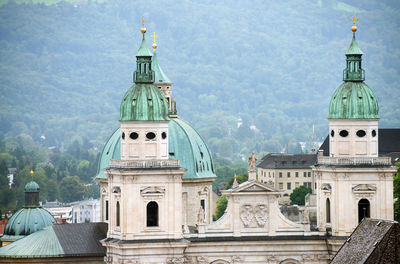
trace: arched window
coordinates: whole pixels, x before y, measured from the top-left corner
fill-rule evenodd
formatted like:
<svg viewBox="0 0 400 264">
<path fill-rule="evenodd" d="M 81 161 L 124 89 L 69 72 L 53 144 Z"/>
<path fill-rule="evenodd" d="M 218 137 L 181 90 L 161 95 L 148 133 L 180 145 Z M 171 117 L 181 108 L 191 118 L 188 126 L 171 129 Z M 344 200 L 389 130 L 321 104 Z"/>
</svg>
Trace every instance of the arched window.
<svg viewBox="0 0 400 264">
<path fill-rule="evenodd" d="M 365 217 L 369 218 L 370 216 L 370 204 L 368 200 L 364 198 L 365 199 L 361 199 L 358 204 L 358 217 L 360 223 Z"/>
<path fill-rule="evenodd" d="M 119 201 L 117 201 L 116 206 L 116 226 L 119 227 L 120 225 L 120 206 Z"/>
<path fill-rule="evenodd" d="M 108 204 L 108 200 L 106 200 L 105 205 L 105 220 L 108 221 L 108 209 L 109 211 Z"/>
<path fill-rule="evenodd" d="M 147 226 L 150 227 L 154 226 L 158 226 L 158 205 L 156 202 L 152 201 L 147 204 Z"/>
<path fill-rule="evenodd" d="M 330 223 L 331 222 L 330 209 L 330 201 L 328 197 L 326 200 L 326 223 Z"/>
</svg>

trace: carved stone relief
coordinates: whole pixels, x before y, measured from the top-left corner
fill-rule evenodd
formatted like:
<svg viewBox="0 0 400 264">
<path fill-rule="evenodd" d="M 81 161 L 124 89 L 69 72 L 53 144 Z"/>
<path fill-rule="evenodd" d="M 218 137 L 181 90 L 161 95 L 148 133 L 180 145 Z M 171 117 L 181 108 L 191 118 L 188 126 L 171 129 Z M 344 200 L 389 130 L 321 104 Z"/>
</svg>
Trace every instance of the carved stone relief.
<svg viewBox="0 0 400 264">
<path fill-rule="evenodd" d="M 232 256 L 231 261 L 232 264 L 237 264 L 242 263 L 242 258 L 239 256 Z"/>
<path fill-rule="evenodd" d="M 185 257 L 172 257 L 167 259 L 167 264 L 185 264 L 186 260 Z"/>
<path fill-rule="evenodd" d="M 247 227 L 251 227 L 251 225 L 254 219 L 258 227 L 264 227 L 268 219 L 268 213 L 267 206 L 264 204 L 254 205 L 254 206 L 249 204 L 245 204 L 241 206 L 240 218 L 244 226 Z"/>
<path fill-rule="evenodd" d="M 196 258 L 197 264 L 207 264 L 209 263 L 207 258 L 200 256 Z"/>
<path fill-rule="evenodd" d="M 249 226 L 252 221 L 254 217 L 252 205 L 246 204 L 244 205 L 242 205 L 240 216 L 241 219 L 244 226 L 247 227 Z"/>
<path fill-rule="evenodd" d="M 257 223 L 259 227 L 264 227 L 264 226 L 267 221 L 267 209 L 265 205 L 263 204 L 259 204 L 261 205 L 257 205 L 255 211 L 255 218 Z"/>
</svg>

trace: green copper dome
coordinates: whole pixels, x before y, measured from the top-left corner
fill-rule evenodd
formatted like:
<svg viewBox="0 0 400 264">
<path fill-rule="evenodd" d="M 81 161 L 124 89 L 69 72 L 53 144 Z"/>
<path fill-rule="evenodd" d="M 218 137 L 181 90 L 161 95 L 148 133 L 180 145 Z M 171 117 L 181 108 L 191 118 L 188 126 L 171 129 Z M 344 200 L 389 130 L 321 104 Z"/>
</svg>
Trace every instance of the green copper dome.
<svg viewBox="0 0 400 264">
<path fill-rule="evenodd" d="M 330 101 L 329 114 L 328 118 L 341 119 L 375 119 L 379 118 L 378 111 L 379 110 L 377 101 L 374 95 L 369 87 L 363 82 L 345 82 L 337 88 Z"/>
<path fill-rule="evenodd" d="M 378 113 L 379 109 L 377 100 L 372 91 L 364 82 L 365 78 L 365 73 L 363 68 L 362 70 L 362 60 L 361 58 L 363 54 L 356 41 L 354 32 L 353 34 L 353 38 L 349 48 L 346 52 L 346 67 L 343 73 L 343 81 L 345 82 L 338 87 L 331 98 L 328 119 L 378 119 L 379 117 Z"/>
<path fill-rule="evenodd" d="M 25 192 L 39 192 L 40 188 L 38 184 L 34 181 L 32 181 L 30 182 L 25 185 Z"/>
<path fill-rule="evenodd" d="M 44 228 L 48 226 L 56 223 L 56 221 L 52 215 L 46 210 L 40 207 L 36 208 L 23 208 L 16 212 L 8 221 L 6 225 L 3 237 L 11 238 L 13 237 L 18 238 L 29 235 Z"/>
<path fill-rule="evenodd" d="M 129 89 L 125 95 L 122 101 L 120 108 L 120 121 L 168 121 L 169 119 L 168 114 L 169 112 L 167 100 L 161 90 L 156 87 L 152 84 L 136 84 Z"/>
<path fill-rule="evenodd" d="M 169 137 L 169 158 L 180 160 L 181 167 L 187 169 L 187 171 L 184 175 L 184 179 L 216 177 L 214 171 L 214 167 L 211 155 L 206 144 L 197 132 L 186 122 L 178 118 L 174 118 L 170 120 L 168 129 Z M 102 169 L 109 167 L 109 163 L 110 159 L 120 159 L 120 139 L 121 135 L 120 128 L 114 132 L 105 145 L 101 154 L 96 178 L 103 179 L 108 178 Z"/>
</svg>

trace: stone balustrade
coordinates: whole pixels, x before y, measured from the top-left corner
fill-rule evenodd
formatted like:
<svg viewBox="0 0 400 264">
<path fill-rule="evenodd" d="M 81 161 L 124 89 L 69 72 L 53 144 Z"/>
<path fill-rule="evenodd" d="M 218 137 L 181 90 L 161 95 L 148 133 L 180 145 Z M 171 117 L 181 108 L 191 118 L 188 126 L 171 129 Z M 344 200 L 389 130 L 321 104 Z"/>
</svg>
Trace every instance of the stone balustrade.
<svg viewBox="0 0 400 264">
<path fill-rule="evenodd" d="M 164 160 L 110 160 L 110 168 L 162 168 L 179 168 L 180 164 L 179 160 L 171 159 L 168 159 Z"/>
<path fill-rule="evenodd" d="M 333 157 L 319 156 L 318 159 L 318 164 L 323 165 L 375 165 L 391 165 L 391 157 Z"/>
</svg>

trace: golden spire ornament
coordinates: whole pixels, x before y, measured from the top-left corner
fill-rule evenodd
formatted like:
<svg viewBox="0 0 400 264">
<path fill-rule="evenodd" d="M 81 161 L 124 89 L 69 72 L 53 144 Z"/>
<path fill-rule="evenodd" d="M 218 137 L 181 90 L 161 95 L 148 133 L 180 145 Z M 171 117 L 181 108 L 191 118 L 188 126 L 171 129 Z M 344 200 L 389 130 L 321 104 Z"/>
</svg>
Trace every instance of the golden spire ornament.
<svg viewBox="0 0 400 264">
<path fill-rule="evenodd" d="M 356 21 L 360 21 L 359 20 L 358 18 L 357 20 L 354 14 L 353 17 L 350 21 L 352 21 L 353 22 L 352 31 L 354 34 L 357 30 L 357 28 L 355 24 Z"/>
<path fill-rule="evenodd" d="M 145 22 L 149 22 L 143 18 L 145 17 L 143 15 L 141 20 L 138 21 L 141 22 L 142 22 L 142 26 L 141 31 L 143 35 L 146 33 L 146 29 L 144 25 Z"/>
<path fill-rule="evenodd" d="M 33 178 L 34 172 L 32 168 L 32 164 L 33 165 L 31 161 L 30 168 L 31 168 L 30 173 L 32 180 L 33 182 Z"/>
<path fill-rule="evenodd" d="M 156 50 L 157 46 L 156 41 L 156 37 L 157 37 L 159 36 L 154 33 L 156 32 L 153 32 L 153 42 L 152 46 L 154 53 Z"/>
</svg>

